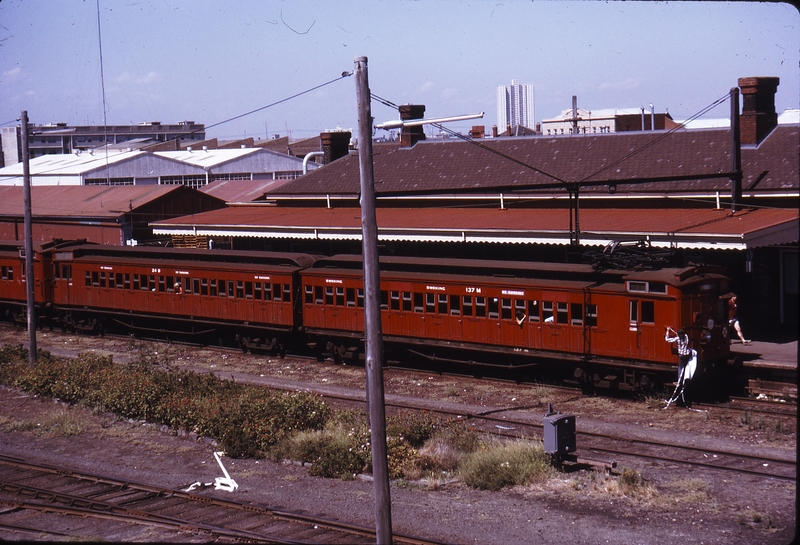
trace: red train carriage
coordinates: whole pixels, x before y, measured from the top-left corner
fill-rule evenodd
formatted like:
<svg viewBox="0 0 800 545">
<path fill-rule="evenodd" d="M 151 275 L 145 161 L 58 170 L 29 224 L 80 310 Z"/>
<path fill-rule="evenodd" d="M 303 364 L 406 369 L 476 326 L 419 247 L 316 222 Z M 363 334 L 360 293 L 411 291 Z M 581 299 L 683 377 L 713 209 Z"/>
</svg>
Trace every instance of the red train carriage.
<svg viewBox="0 0 800 545">
<path fill-rule="evenodd" d="M 382 258 L 381 263 L 382 330 L 387 347 L 411 347 L 415 352 L 438 358 L 446 357 L 473 358 L 475 352 L 494 353 L 487 365 L 529 364 L 567 358 L 581 363 L 576 378 L 600 385 L 631 389 L 640 387 L 656 375 L 674 371 L 677 359 L 670 344 L 664 341 L 665 326 L 685 328 L 704 363 L 727 358 L 729 342 L 724 334 L 724 313 L 717 296 L 727 290 L 727 279 L 721 274 L 693 267 L 652 271 L 596 271 L 590 265 L 398 258 Z M 322 341 L 337 357 L 358 350 L 364 326 L 361 260 L 360 256 L 338 256 L 318 260 L 313 267 L 301 271 L 304 325 L 309 336 Z M 620 370 L 616 375 L 606 372 L 609 366 Z"/>
<path fill-rule="evenodd" d="M 0 246 L 0 303 L 3 315 L 17 325 L 27 325 L 27 298 L 26 265 L 24 245 L 21 241 L 1 241 Z M 35 244 L 33 248 L 34 252 L 34 300 L 37 305 L 37 317 L 47 315 L 51 308 L 52 290 L 52 277 L 49 259 L 49 251 L 58 244 L 52 242 L 44 244 Z"/>
<path fill-rule="evenodd" d="M 275 349 L 300 326 L 301 318 L 296 290 L 298 270 L 313 263 L 313 257 L 303 254 L 288 254 L 154 248 L 126 248 L 92 245 L 55 250 L 52 255 L 53 285 L 53 302 L 63 326 L 86 330 L 101 330 L 110 320 L 135 332 L 155 331 L 199 335 L 234 331 L 243 348 Z"/>
</svg>

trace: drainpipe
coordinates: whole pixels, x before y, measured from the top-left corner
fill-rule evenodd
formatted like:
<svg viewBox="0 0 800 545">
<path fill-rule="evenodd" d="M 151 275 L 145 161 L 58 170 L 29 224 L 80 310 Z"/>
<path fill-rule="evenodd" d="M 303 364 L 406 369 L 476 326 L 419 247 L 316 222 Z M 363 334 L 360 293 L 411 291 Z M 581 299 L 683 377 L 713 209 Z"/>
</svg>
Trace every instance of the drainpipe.
<svg viewBox="0 0 800 545">
<path fill-rule="evenodd" d="M 302 171 L 303 175 L 307 174 L 308 170 L 307 166 L 309 161 L 311 157 L 321 156 L 325 155 L 323 151 L 314 151 L 306 154 L 303 160 Z"/>
</svg>

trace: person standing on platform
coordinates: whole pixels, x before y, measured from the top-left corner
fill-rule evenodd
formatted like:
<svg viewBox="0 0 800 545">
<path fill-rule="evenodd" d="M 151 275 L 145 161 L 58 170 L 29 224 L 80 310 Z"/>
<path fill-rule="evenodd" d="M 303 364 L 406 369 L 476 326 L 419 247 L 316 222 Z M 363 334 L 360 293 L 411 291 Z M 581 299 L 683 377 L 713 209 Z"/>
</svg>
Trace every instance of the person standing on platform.
<svg viewBox="0 0 800 545">
<path fill-rule="evenodd" d="M 736 333 L 743 345 L 749 344 L 752 341 L 745 339 L 737 315 L 738 306 L 737 302 L 737 298 L 734 294 L 728 301 L 728 311 L 729 327 L 733 329 Z"/>
</svg>

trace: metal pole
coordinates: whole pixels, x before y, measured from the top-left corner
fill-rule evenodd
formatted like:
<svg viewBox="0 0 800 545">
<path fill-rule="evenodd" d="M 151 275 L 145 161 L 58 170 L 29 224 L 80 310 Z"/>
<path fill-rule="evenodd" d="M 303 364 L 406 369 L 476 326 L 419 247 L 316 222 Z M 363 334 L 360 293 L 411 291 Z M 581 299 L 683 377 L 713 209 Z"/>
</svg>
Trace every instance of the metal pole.
<svg viewBox="0 0 800 545">
<path fill-rule="evenodd" d="M 731 211 L 736 212 L 742 198 L 742 177 L 741 154 L 740 122 L 739 111 L 739 91 L 738 86 L 730 89 L 731 127 L 731 172 L 735 173 L 731 179 L 732 186 L 731 201 Z"/>
<path fill-rule="evenodd" d="M 21 128 L 24 194 L 24 242 L 26 267 L 27 321 L 29 341 L 29 364 L 32 368 L 36 362 L 37 347 L 36 342 L 36 324 L 34 290 L 33 258 L 32 237 L 31 204 L 30 170 L 29 165 L 28 122 L 27 111 L 21 111 Z"/>
<path fill-rule="evenodd" d="M 365 314 L 365 363 L 367 379 L 367 393 L 370 419 L 372 459 L 374 484 L 377 544 L 392 544 L 391 505 L 388 472 L 382 357 L 382 347 L 380 301 L 380 281 L 375 204 L 372 146 L 372 121 L 366 56 L 355 58 L 355 74 L 358 114 L 360 179 L 362 219 L 362 248 L 364 268 Z"/>
</svg>

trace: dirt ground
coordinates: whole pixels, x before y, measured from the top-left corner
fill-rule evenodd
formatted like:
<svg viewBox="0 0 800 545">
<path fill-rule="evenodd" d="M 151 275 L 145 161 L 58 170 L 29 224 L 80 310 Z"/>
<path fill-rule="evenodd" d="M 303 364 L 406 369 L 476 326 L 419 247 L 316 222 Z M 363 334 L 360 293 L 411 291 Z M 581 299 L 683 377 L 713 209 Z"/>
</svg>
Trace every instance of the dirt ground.
<svg viewBox="0 0 800 545">
<path fill-rule="evenodd" d="M 578 471 L 544 482 L 492 492 L 473 490 L 457 482 L 424 483 L 392 482 L 391 491 L 393 531 L 459 544 L 562 543 L 587 544 L 791 544 L 796 532 L 796 484 L 782 481 L 710 471 L 691 470 L 640 460 L 632 468 L 641 472 L 647 484 L 634 493 L 624 495 L 616 479 L 598 472 Z M 141 422 L 129 421 L 52 401 L 36 399 L 14 389 L 0 388 L 0 453 L 175 488 L 184 488 L 195 481 L 210 482 L 222 474 L 213 456 L 215 445 L 211 440 Z M 795 454 L 797 433 L 776 432 L 711 412 L 696 412 L 674 407 L 665 411 L 655 401 L 628 401 L 561 393 L 543 386 L 497 385 L 455 378 L 388 371 L 385 378 L 387 396 L 422 397 L 480 407 L 525 407 L 543 414 L 547 403 L 553 403 L 559 411 L 576 414 L 578 427 L 613 425 L 694 441 Z M 222 377 L 249 377 L 254 381 L 312 382 L 320 386 L 358 388 L 364 384 L 363 369 L 169 345 L 75 336 L 47 332 L 38 334 L 38 346 L 64 356 L 88 350 L 113 355 L 116 361 L 144 352 L 183 367 L 211 371 Z M 263 460 L 222 458 L 224 465 L 239 487 L 235 493 L 205 489 L 201 493 L 325 516 L 355 524 L 374 526 L 374 485 L 367 479 L 346 481 L 309 477 L 306 467 Z M 1 327 L 0 343 L 27 343 L 27 333 Z"/>
</svg>

